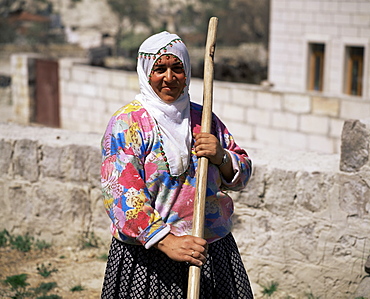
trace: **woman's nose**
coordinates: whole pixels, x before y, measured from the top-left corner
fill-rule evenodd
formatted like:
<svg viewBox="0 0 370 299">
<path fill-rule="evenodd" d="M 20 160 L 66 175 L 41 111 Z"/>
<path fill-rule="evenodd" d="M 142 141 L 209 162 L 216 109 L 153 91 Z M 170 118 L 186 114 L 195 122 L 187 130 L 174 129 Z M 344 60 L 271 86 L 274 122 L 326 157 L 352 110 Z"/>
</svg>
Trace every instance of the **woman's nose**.
<svg viewBox="0 0 370 299">
<path fill-rule="evenodd" d="M 173 72 L 169 67 L 165 73 L 165 80 L 170 82 L 171 81 L 173 80 L 174 76 Z"/>
</svg>

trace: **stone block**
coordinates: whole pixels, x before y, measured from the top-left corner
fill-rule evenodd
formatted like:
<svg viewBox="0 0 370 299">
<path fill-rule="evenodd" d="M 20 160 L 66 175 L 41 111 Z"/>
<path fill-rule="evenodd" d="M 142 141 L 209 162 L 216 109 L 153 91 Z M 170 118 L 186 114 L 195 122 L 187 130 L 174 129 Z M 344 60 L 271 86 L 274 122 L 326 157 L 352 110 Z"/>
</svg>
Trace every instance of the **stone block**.
<svg viewBox="0 0 370 299">
<path fill-rule="evenodd" d="M 335 147 L 336 143 L 335 144 L 335 139 L 329 138 L 325 136 L 313 134 L 307 135 L 308 139 L 308 150 L 317 152 L 322 153 L 332 153 L 335 151 Z"/>
<path fill-rule="evenodd" d="M 105 86 L 107 87 L 103 87 L 102 94 L 104 99 L 106 99 L 108 101 L 115 101 L 120 100 L 121 95 L 120 94 L 120 89 L 116 88 L 111 88 L 113 87 Z"/>
<path fill-rule="evenodd" d="M 5 206 L 2 206 L 2 223 L 13 223 L 13 228 L 24 230 L 26 230 L 22 232 L 27 233 L 25 232 L 31 233 L 32 229 L 29 225 L 32 220 L 34 213 L 34 200 L 30 200 L 32 192 L 31 191 L 31 186 L 29 182 L 20 180 L 21 181 L 13 181 L 8 184 L 7 192 L 8 198 L 8 202 L 6 202 Z"/>
<path fill-rule="evenodd" d="M 342 174 L 339 181 L 341 188 L 339 195 L 339 205 L 341 209 L 350 217 L 362 217 L 370 214 L 370 203 L 369 205 L 370 191 L 369 186 L 365 180 L 358 176 L 353 176 L 346 174 Z"/>
<path fill-rule="evenodd" d="M 369 161 L 370 139 L 370 131 L 365 124 L 358 120 L 347 120 L 344 124 L 341 138 L 342 142 L 341 147 L 341 153 L 340 170 L 347 172 L 353 172 L 358 171 Z"/>
<path fill-rule="evenodd" d="M 300 123 L 299 127 L 300 131 L 307 133 L 321 134 L 324 135 L 328 134 L 329 130 L 329 122 L 328 118 L 323 116 L 307 115 L 301 115 L 300 118 Z"/>
<path fill-rule="evenodd" d="M 296 173 L 293 171 L 286 171 L 279 169 L 274 169 L 265 174 L 265 190 L 263 198 L 264 202 L 264 208 L 273 214 L 279 213 L 280 215 L 285 216 L 289 215 L 292 211 L 292 207 L 296 206 L 297 191 L 296 190 Z"/>
<path fill-rule="evenodd" d="M 88 109 L 95 109 L 98 107 L 92 105 L 92 102 L 93 98 L 88 96 L 80 95 L 75 97 L 75 104 L 76 108 Z"/>
<path fill-rule="evenodd" d="M 351 15 L 346 13 L 340 13 L 338 12 L 333 15 L 334 18 L 333 19 L 335 25 L 341 25 L 348 26 L 346 25 L 351 24 Z"/>
<path fill-rule="evenodd" d="M 1 171 L 0 176 L 6 176 L 10 175 L 10 168 L 12 159 L 13 149 L 13 145 L 11 141 L 0 139 L 0 167 Z"/>
<path fill-rule="evenodd" d="M 110 75 L 111 75 L 111 80 L 110 85 L 116 88 L 120 88 L 127 87 L 127 77 L 128 77 L 126 73 L 117 71 L 113 71 Z"/>
<path fill-rule="evenodd" d="M 231 103 L 231 89 L 227 87 L 223 86 L 219 86 L 215 85 L 213 89 L 213 97 L 215 101 L 223 103 Z"/>
<path fill-rule="evenodd" d="M 350 27 L 347 26 L 343 26 L 339 28 L 341 29 L 339 30 L 341 35 L 344 36 L 359 37 L 360 30 L 359 28 L 354 26 Z"/>
<path fill-rule="evenodd" d="M 298 116 L 292 113 L 278 112 L 273 112 L 272 117 L 272 126 L 275 128 L 279 128 L 291 130 L 297 130 L 298 128 Z"/>
<path fill-rule="evenodd" d="M 256 107 L 258 108 L 270 110 L 275 110 L 280 111 L 282 108 L 282 95 L 278 93 L 266 92 L 256 92 Z"/>
<path fill-rule="evenodd" d="M 61 162 L 61 158 L 64 148 L 62 147 L 54 147 L 46 145 L 43 145 L 41 148 L 42 154 L 42 158 L 40 162 L 40 174 L 41 172 L 43 178 L 45 178 L 49 177 L 63 179 L 64 175 L 61 171 Z"/>
<path fill-rule="evenodd" d="M 80 84 L 80 94 L 91 97 L 96 97 L 98 94 L 98 89 L 96 85 L 88 83 L 82 83 L 84 84 Z"/>
<path fill-rule="evenodd" d="M 269 144 L 281 145 L 281 135 L 279 131 L 275 129 L 267 128 L 260 126 L 256 126 L 255 130 L 254 139 L 255 141 L 264 143 Z"/>
<path fill-rule="evenodd" d="M 65 85 L 66 91 L 69 94 L 76 95 L 80 94 L 81 90 L 81 85 L 76 82 L 72 81 L 68 81 Z"/>
<path fill-rule="evenodd" d="M 310 112 L 311 108 L 311 102 L 310 97 L 306 95 L 296 94 L 285 94 L 284 98 L 283 99 L 283 106 L 286 111 L 289 111 L 297 113 L 306 113 Z"/>
<path fill-rule="evenodd" d="M 237 144 L 241 145 L 241 143 L 245 143 L 248 144 L 248 140 L 252 140 L 253 138 L 253 130 L 252 126 L 248 125 L 238 122 L 229 121 L 227 125 L 227 127 L 229 131 L 233 136 Z"/>
<path fill-rule="evenodd" d="M 105 86 L 109 85 L 110 81 L 110 73 L 108 70 L 102 69 L 96 69 L 91 75 L 88 82 L 94 84 L 98 84 L 101 86 Z"/>
<path fill-rule="evenodd" d="M 370 104 L 369 102 L 357 101 L 343 100 L 342 102 L 341 113 L 340 117 L 344 119 L 358 119 L 365 118 L 369 117 L 370 113 Z"/>
<path fill-rule="evenodd" d="M 88 80 L 91 72 L 91 70 L 89 71 L 88 69 L 79 67 L 75 67 L 71 69 L 71 79 L 76 82 L 83 83 L 90 81 Z"/>
<path fill-rule="evenodd" d="M 357 1 L 353 2 L 349 2 L 345 1 L 346 2 L 340 2 L 339 9 L 340 12 L 349 15 L 353 13 L 357 13 L 361 12 L 359 9 L 359 2 Z"/>
<path fill-rule="evenodd" d="M 298 172 L 296 178 L 297 178 L 296 195 L 296 201 L 298 206 L 310 212 L 315 213 L 319 212 L 327 208 L 328 205 L 327 200 L 327 195 L 332 187 L 334 181 L 332 177 L 318 172 L 308 173 L 310 172 Z"/>
<path fill-rule="evenodd" d="M 32 140 L 26 139 L 22 139 L 15 142 L 13 160 L 13 167 L 15 176 L 19 176 L 24 179 L 31 182 L 35 182 L 38 180 L 39 170 L 38 163 L 39 159 L 38 154 L 38 146 L 37 142 Z"/>
<path fill-rule="evenodd" d="M 233 104 L 235 104 L 240 107 L 254 107 L 255 100 L 256 94 L 258 92 L 250 90 L 239 88 L 233 88 L 235 89 L 231 89 L 231 99 Z"/>
<path fill-rule="evenodd" d="M 88 151 L 86 165 L 87 180 L 90 186 L 94 188 L 99 188 L 100 191 L 101 184 L 100 177 L 101 157 L 101 153 L 100 148 L 98 143 L 96 147 L 88 147 L 87 149 Z"/>
<path fill-rule="evenodd" d="M 342 129 L 344 124 L 344 121 L 339 119 L 337 119 L 333 118 L 335 119 L 330 119 L 329 124 L 329 136 L 332 137 L 340 138 L 342 133 Z"/>
<path fill-rule="evenodd" d="M 365 12 L 365 11 L 369 12 L 370 10 L 370 2 L 364 1 L 359 3 L 358 2 L 359 8 L 359 9 L 361 12 Z"/>
<path fill-rule="evenodd" d="M 246 119 L 247 123 L 256 125 L 256 126 L 260 125 L 265 126 L 270 126 L 272 118 L 271 113 L 272 115 L 272 112 L 267 110 L 262 109 L 250 108 L 248 110 L 247 108 Z M 232 116 L 234 117 L 233 113 Z"/>
<path fill-rule="evenodd" d="M 308 148 L 308 135 L 300 132 L 290 131 L 285 131 L 283 132 L 282 133 L 282 141 L 281 143 L 284 147 L 289 148 L 304 150 Z"/>
<path fill-rule="evenodd" d="M 234 201 L 238 202 L 240 204 L 247 205 L 245 206 L 256 208 L 260 208 L 263 204 L 264 199 L 266 190 L 265 191 L 266 185 L 264 177 L 267 171 L 266 166 L 259 166 L 253 168 L 253 174 L 248 183 L 248 187 L 241 191 L 238 195 L 233 197 Z M 253 158 L 252 161 L 253 164 Z"/>
<path fill-rule="evenodd" d="M 225 103 L 222 105 L 222 109 L 219 110 L 217 114 L 222 119 L 224 118 L 229 120 L 229 119 L 234 121 L 245 122 L 245 116 L 244 111 L 245 109 L 232 104 Z M 216 109 L 213 110 L 216 111 Z"/>
<path fill-rule="evenodd" d="M 338 99 L 331 98 L 317 97 L 313 97 L 312 100 L 312 112 L 315 114 L 322 115 L 326 115 L 336 117 L 339 115 L 339 107 L 340 107 Z"/>
</svg>

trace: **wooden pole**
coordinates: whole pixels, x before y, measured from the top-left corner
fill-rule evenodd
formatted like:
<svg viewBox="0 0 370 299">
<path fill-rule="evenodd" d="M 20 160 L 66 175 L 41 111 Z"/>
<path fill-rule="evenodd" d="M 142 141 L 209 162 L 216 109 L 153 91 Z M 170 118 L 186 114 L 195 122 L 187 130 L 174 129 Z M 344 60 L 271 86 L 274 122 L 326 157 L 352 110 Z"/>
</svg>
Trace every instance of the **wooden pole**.
<svg viewBox="0 0 370 299">
<path fill-rule="evenodd" d="M 210 133 L 211 129 L 212 117 L 213 82 L 214 72 L 214 55 L 215 49 L 218 18 L 212 17 L 209 22 L 205 53 L 204 68 L 203 104 L 201 128 L 201 132 Z M 198 160 L 198 168 L 196 178 L 196 191 L 194 203 L 193 223 L 192 230 L 192 235 L 203 238 L 204 232 L 204 215 L 207 183 L 208 159 L 204 157 L 200 157 Z M 187 299 L 199 299 L 200 281 L 200 276 L 201 268 L 193 265 L 191 265 L 189 269 L 188 288 Z"/>
</svg>

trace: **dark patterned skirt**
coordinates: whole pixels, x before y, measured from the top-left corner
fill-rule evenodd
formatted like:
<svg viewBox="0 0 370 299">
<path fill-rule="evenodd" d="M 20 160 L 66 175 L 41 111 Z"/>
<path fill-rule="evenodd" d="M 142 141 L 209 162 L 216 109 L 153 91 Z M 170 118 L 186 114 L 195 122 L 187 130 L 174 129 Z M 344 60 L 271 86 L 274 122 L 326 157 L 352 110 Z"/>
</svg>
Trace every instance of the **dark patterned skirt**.
<svg viewBox="0 0 370 299">
<path fill-rule="evenodd" d="M 183 298 L 187 298 L 187 291 L 189 264 L 182 262 L 177 262 L 172 260 L 159 250 L 154 248 L 146 249 L 142 246 L 132 245 L 128 245 L 113 238 L 109 254 L 106 270 L 101 299 L 113 299 L 130 298 L 134 299 Z M 209 244 L 207 260 L 201 271 L 200 290 L 200 298 L 209 299 L 225 298 L 252 299 L 253 295 L 247 274 L 244 267 L 235 241 L 231 233 L 224 238 L 213 243 Z"/>
</svg>

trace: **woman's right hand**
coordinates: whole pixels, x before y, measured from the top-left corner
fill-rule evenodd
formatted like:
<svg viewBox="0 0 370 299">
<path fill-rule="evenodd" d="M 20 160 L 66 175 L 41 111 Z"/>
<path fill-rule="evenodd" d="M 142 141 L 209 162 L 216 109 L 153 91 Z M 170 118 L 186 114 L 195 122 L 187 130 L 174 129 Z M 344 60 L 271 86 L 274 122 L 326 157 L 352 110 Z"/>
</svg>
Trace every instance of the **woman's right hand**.
<svg viewBox="0 0 370 299">
<path fill-rule="evenodd" d="M 207 255 L 208 245 L 207 241 L 201 238 L 188 235 L 179 237 L 169 234 L 155 245 L 153 246 L 166 254 L 170 258 L 175 261 L 182 262 L 186 262 L 200 267 L 205 264 Z"/>
</svg>

